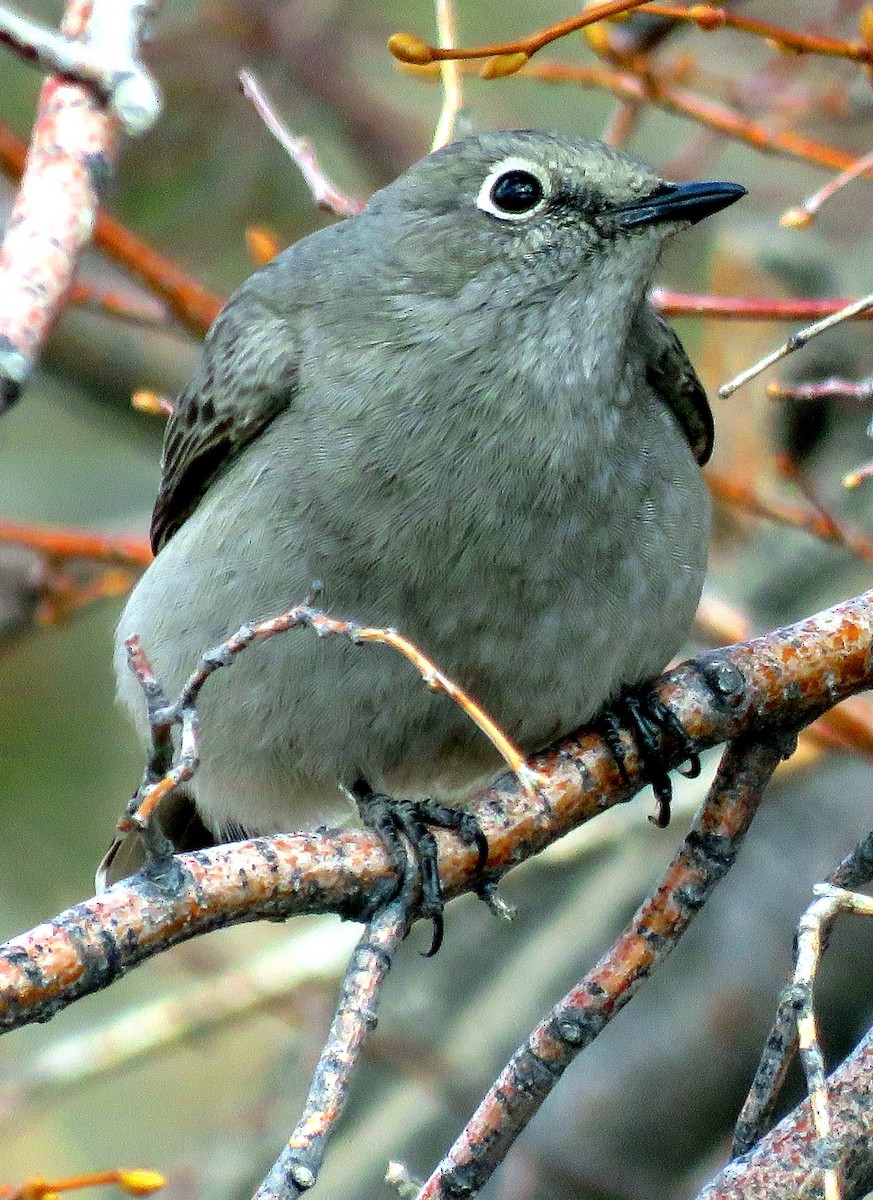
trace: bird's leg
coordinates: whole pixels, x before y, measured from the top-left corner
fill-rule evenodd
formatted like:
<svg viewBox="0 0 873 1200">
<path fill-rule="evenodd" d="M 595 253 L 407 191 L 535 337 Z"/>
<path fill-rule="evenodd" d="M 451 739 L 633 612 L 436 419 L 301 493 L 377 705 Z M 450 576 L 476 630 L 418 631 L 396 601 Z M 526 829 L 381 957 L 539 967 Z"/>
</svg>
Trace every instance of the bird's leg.
<svg viewBox="0 0 873 1200">
<path fill-rule="evenodd" d="M 418 872 L 422 898 L 419 914 L 433 922 L 433 940 L 425 957 L 435 955 L 442 943 L 444 900 L 439 876 L 436 840 L 431 831 L 431 827 L 452 830 L 464 841 L 476 846 L 478 854 L 476 872 L 481 873 L 489 856 L 488 843 L 478 823 L 471 814 L 428 800 L 413 801 L 397 799 L 374 791 L 365 780 L 360 779 L 350 788 L 363 822 L 383 841 L 398 875 L 398 884 L 391 900 L 399 893 L 410 870 L 410 851 L 414 869 Z"/>
<path fill-rule="evenodd" d="M 657 805 L 656 815 L 650 819 L 661 829 L 669 825 L 672 787 L 661 744 L 664 737 L 681 748 L 688 765 L 681 773 L 690 778 L 698 777 L 701 769 L 700 761 L 694 744 L 673 712 L 649 687 L 625 687 L 621 688 L 617 697 L 599 713 L 592 724 L 603 738 L 616 761 L 623 779 L 627 782 L 626 755 L 621 738 L 621 728 L 629 727 L 642 762 L 645 778 L 652 785 Z"/>
</svg>

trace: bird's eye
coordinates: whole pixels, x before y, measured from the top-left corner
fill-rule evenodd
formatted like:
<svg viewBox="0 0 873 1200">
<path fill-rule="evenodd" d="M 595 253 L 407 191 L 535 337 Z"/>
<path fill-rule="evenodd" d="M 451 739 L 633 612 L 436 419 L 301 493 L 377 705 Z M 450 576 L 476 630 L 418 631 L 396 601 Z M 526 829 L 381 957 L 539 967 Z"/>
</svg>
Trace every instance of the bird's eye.
<svg viewBox="0 0 873 1200">
<path fill-rule="evenodd" d="M 531 215 L 544 205 L 549 182 L 548 178 L 541 170 L 535 169 L 532 164 L 511 160 L 501 164 L 489 174 L 482 186 L 477 202 L 481 209 L 504 220 L 519 220 Z"/>
<path fill-rule="evenodd" d="M 530 173 L 522 170 L 513 170 L 505 173 L 496 180 L 491 189 L 491 198 L 494 206 L 509 214 L 516 215 L 527 212 L 539 204 L 543 196 L 543 188 L 539 179 Z"/>
</svg>

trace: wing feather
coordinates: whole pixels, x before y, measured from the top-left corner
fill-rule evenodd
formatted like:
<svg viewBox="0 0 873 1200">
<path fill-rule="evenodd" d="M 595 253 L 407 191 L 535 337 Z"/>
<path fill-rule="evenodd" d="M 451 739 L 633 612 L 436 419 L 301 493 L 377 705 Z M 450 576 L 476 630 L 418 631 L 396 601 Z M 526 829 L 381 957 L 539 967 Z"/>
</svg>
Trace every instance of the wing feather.
<svg viewBox="0 0 873 1200">
<path fill-rule="evenodd" d="M 299 358 L 289 324 L 244 288 L 231 299 L 208 333 L 203 355 L 191 382 L 180 395 L 166 430 L 162 462 L 162 479 L 151 522 L 152 547 L 156 554 L 193 512 L 208 489 L 249 443 L 278 415 L 292 403 L 298 387 Z"/>
<path fill-rule="evenodd" d="M 686 437 L 698 463 L 702 466 L 707 462 L 712 452 L 714 436 L 713 418 L 706 393 L 677 335 L 667 322 L 647 303 L 641 312 L 639 332 L 646 359 L 646 379 L 672 413 Z"/>
</svg>

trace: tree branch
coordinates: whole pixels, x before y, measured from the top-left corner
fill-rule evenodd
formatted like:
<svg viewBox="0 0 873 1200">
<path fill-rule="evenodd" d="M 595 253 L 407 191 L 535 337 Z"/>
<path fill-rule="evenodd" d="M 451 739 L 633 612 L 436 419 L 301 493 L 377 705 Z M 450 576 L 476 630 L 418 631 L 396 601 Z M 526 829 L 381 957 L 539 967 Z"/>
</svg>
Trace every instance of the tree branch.
<svg viewBox="0 0 873 1200">
<path fill-rule="evenodd" d="M 389 896 L 395 881 L 388 856 L 375 836 L 365 831 L 344 830 L 276 835 L 175 858 L 185 888 L 174 888 L 141 873 L 0 947 L 0 1030 L 48 1019 L 81 996 L 100 990 L 141 962 L 168 947 L 215 928 L 262 918 L 278 919 L 302 913 L 331 911 L 358 920 Z M 705 654 L 666 673 L 654 687 L 701 749 L 743 737 L 758 739 L 804 725 L 846 697 L 873 685 L 873 591 L 805 620 L 749 642 Z M 583 730 L 533 759 L 533 764 L 550 782 L 532 799 L 508 774 L 474 797 L 475 814 L 490 844 L 487 875 L 492 880 L 605 809 L 630 799 L 644 784 L 642 764 L 629 738 L 625 747 L 627 781 L 598 736 Z M 447 898 L 477 886 L 474 851 L 448 834 L 440 834 L 441 878 Z M 672 766 L 683 757 L 677 749 Z"/>
<path fill-rule="evenodd" d="M 92 237 L 101 190 L 114 169 L 118 117 L 109 113 L 92 87 L 57 76 L 49 79 L 42 88 L 30 149 L 0 255 L 0 411 L 16 402 L 69 291 L 81 253 Z M 62 39 L 75 55 L 78 45 L 86 46 L 88 55 L 106 61 L 115 58 L 128 84 L 117 80 L 123 107 L 134 108 L 143 102 L 142 74 L 130 71 L 142 26 L 153 5 L 135 0 L 69 0 L 61 26 Z"/>
</svg>

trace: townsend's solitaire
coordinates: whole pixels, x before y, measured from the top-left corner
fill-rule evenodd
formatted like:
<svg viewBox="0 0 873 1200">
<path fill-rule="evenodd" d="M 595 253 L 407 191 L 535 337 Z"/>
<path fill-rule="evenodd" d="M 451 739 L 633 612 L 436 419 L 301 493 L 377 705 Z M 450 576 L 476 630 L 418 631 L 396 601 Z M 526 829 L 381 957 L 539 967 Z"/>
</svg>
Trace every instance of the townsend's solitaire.
<svg viewBox="0 0 873 1200">
<path fill-rule="evenodd" d="M 226 305 L 207 336 L 202 361 L 169 420 L 152 536 L 157 557 L 135 587 L 118 625 L 117 669 L 121 698 L 145 736 L 144 698 L 127 665 L 124 640 L 137 633 L 167 694 L 174 696 L 203 653 L 247 621 L 270 617 L 299 602 L 322 580 L 318 604 L 332 614 L 401 630 L 472 694 L 523 749 L 531 752 L 589 719 L 623 687 L 652 678 L 676 652 L 690 628 L 706 568 L 710 505 L 699 467 L 711 451 L 712 425 L 707 399 L 678 339 L 648 303 L 646 293 L 665 238 L 743 195 L 737 184 L 664 184 L 650 168 L 605 145 L 555 133 L 512 131 L 465 138 L 429 156 L 373 197 L 361 214 L 305 238 L 248 279 Z M 294 632 L 251 647 L 201 692 L 202 762 L 189 787 L 204 822 L 219 836 L 296 829 L 335 813 L 341 789 L 370 788 L 397 797 L 456 797 L 500 766 L 492 746 L 451 701 L 426 689 L 411 665 L 392 650 Z"/>
</svg>

